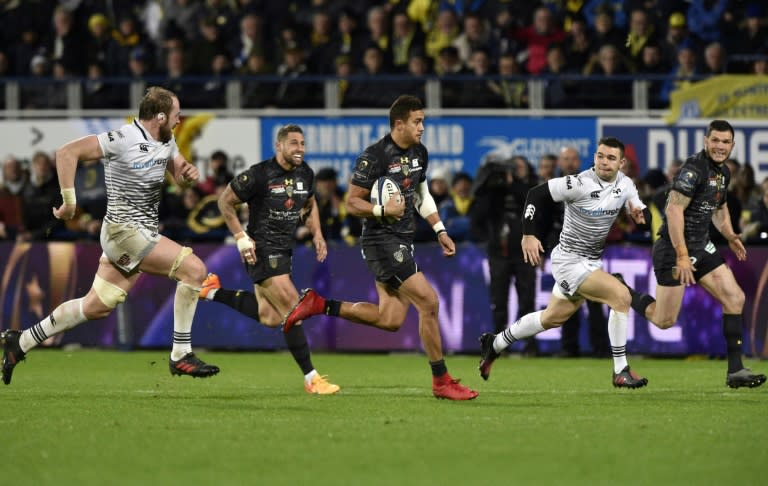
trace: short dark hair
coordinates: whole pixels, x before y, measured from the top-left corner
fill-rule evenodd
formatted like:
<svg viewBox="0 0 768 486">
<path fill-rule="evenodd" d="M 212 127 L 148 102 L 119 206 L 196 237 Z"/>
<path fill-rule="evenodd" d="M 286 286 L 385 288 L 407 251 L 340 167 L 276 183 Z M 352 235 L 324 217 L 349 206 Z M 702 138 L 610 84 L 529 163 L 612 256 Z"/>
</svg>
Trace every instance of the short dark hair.
<svg viewBox="0 0 768 486">
<path fill-rule="evenodd" d="M 734 130 L 732 126 L 729 122 L 725 120 L 718 119 L 710 122 L 706 134 L 707 138 L 711 133 L 713 131 L 727 131 L 731 133 L 732 137 L 735 135 Z"/>
<path fill-rule="evenodd" d="M 618 148 L 620 150 L 620 154 L 622 158 L 624 157 L 625 147 L 623 143 L 618 138 L 611 136 L 607 136 L 601 138 L 598 142 L 598 146 L 603 145 L 614 148 Z"/>
<path fill-rule="evenodd" d="M 390 127 L 393 128 L 397 120 L 406 121 L 412 111 L 424 110 L 424 107 L 420 99 L 414 96 L 408 95 L 401 95 L 392 104 L 389 111 L 389 117 Z"/>
<path fill-rule="evenodd" d="M 303 131 L 299 125 L 295 124 L 288 124 L 281 127 L 278 131 L 277 136 L 277 140 L 281 142 L 285 140 L 289 133 L 299 133 L 303 135 Z"/>
<path fill-rule="evenodd" d="M 148 120 L 153 118 L 160 113 L 164 113 L 168 117 L 173 106 L 173 99 L 177 97 L 172 91 L 158 86 L 149 87 L 140 103 L 138 116 L 140 120 Z"/>
</svg>

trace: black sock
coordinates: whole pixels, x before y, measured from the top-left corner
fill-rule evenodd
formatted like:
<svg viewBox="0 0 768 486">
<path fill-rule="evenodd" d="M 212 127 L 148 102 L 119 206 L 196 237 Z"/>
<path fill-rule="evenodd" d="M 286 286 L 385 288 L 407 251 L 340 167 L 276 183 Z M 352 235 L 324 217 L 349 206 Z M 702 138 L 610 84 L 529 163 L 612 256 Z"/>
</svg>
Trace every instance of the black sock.
<svg viewBox="0 0 768 486">
<path fill-rule="evenodd" d="M 732 373 L 743 369 L 742 356 L 742 344 L 743 340 L 742 317 L 740 314 L 736 315 L 732 314 L 723 314 L 723 331 L 726 343 L 728 363 L 728 373 Z"/>
<path fill-rule="evenodd" d="M 301 369 L 304 375 L 306 375 L 314 369 L 311 359 L 309 345 L 302 326 L 292 326 L 288 332 L 284 334 L 286 344 L 294 359 Z"/>
<path fill-rule="evenodd" d="M 324 315 L 335 316 L 339 316 L 340 312 L 341 302 L 337 300 L 330 299 L 326 299 L 325 302 L 326 302 L 324 310 Z"/>
<path fill-rule="evenodd" d="M 438 377 L 442 376 L 447 373 L 447 367 L 443 359 L 433 362 L 431 361 L 429 362 L 431 367 L 433 377 Z"/>
<path fill-rule="evenodd" d="M 232 290 L 220 288 L 216 292 L 213 299 L 216 302 L 222 303 L 251 318 L 258 321 L 259 317 L 258 306 L 258 302 L 254 293 L 241 290 Z"/>
<path fill-rule="evenodd" d="M 644 318 L 646 316 L 645 312 L 648 306 L 652 303 L 656 301 L 654 298 L 647 294 L 643 294 L 630 289 L 632 299 L 631 306 L 634 311 Z"/>
</svg>

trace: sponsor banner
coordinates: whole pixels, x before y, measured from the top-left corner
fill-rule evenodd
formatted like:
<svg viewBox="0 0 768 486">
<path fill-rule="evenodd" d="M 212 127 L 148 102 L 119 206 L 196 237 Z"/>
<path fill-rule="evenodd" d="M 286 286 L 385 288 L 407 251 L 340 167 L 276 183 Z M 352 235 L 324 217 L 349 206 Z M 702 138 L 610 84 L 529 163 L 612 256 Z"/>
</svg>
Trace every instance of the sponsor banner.
<svg viewBox="0 0 768 486">
<path fill-rule="evenodd" d="M 540 156 L 549 153 L 556 153 L 564 146 L 573 146 L 578 150 L 585 167 L 590 166 L 594 150 L 595 118 L 539 118 L 535 119 L 504 117 L 426 117 L 424 135 L 422 141 L 429 151 L 431 171 L 442 167 L 453 173 L 464 171 L 472 175 L 491 153 L 505 158 L 514 155 L 523 155 L 536 165 Z M 332 167 L 338 172 L 340 183 L 346 186 L 356 159 L 364 149 L 390 132 L 386 111 L 379 117 L 315 117 L 297 118 L 265 117 L 261 119 L 261 136 L 265 157 L 273 152 L 277 132 L 282 125 L 295 123 L 301 126 L 305 134 L 307 163 L 315 170 L 326 167 Z"/>
<path fill-rule="evenodd" d="M 670 162 L 676 159 L 684 160 L 691 155 L 703 149 L 703 143 L 708 123 L 712 120 L 687 120 L 671 126 L 667 125 L 662 120 L 640 119 L 598 118 L 597 123 L 597 137 L 606 136 L 616 136 L 625 143 L 627 157 L 636 163 L 641 175 L 653 168 L 664 170 Z M 751 164 L 755 172 L 755 179 L 759 182 L 768 176 L 768 121 L 756 120 L 751 121 L 735 120 L 731 121 L 735 131 L 735 144 L 732 156 L 740 162 Z"/>
<path fill-rule="evenodd" d="M 24 329 L 37 322 L 63 301 L 84 295 L 91 285 L 101 251 L 97 243 L 19 243 L 0 243 L 0 312 L 0 329 Z M 446 352 L 478 353 L 477 336 L 492 329 L 488 290 L 488 265 L 482 247 L 461 244 L 456 258 L 445 259 L 438 245 L 423 245 L 416 248 L 416 260 L 435 289 L 440 303 L 439 323 Z M 142 276 L 125 301 L 108 318 L 75 328 L 49 341 L 47 345 L 80 344 L 90 346 L 116 347 L 121 342 L 129 347 L 169 348 L 172 332 L 175 283 L 167 278 Z M 685 355 L 689 354 L 724 355 L 720 304 L 698 285 L 687 288 L 677 325 L 662 331 L 631 311 L 628 324 L 628 349 L 631 354 Z M 326 262 L 317 263 L 313 249 L 301 246 L 294 251 L 293 278 L 297 288 L 313 287 L 323 295 L 340 300 L 378 302 L 375 284 L 356 247 L 331 246 Z M 411 308 L 399 332 L 391 333 L 325 316 L 315 316 L 305 321 L 305 329 L 314 350 L 341 351 L 422 351 L 416 312 Z M 193 345 L 223 349 L 277 349 L 285 346 L 281 330 L 265 327 L 221 304 L 201 300 L 197 308 L 193 329 Z M 768 247 L 750 247 L 748 262 L 737 262 L 727 250 L 723 254 L 744 291 L 745 353 L 768 358 L 766 331 L 768 317 Z M 605 253 L 604 269 L 609 272 L 621 272 L 630 286 L 655 295 L 655 284 L 649 247 L 610 246 Z M 194 252 L 206 262 L 209 270 L 220 274 L 225 288 L 252 289 L 252 284 L 233 245 L 195 245 Z M 546 307 L 554 282 L 546 265 L 537 275 L 537 308 Z M 559 350 L 559 329 L 553 329 L 537 335 L 542 353 L 553 353 Z M 582 351 L 590 350 L 586 317 L 582 311 Z M 510 317 L 518 315 L 515 288 L 510 291 L 509 307 Z M 118 318 L 124 319 L 128 326 L 117 326 Z"/>
<path fill-rule="evenodd" d="M 690 84 L 671 93 L 669 114 L 666 118 L 667 123 L 673 123 L 686 119 L 716 118 L 729 119 L 759 119 L 768 117 L 768 76 L 742 75 L 720 75 Z"/>
</svg>

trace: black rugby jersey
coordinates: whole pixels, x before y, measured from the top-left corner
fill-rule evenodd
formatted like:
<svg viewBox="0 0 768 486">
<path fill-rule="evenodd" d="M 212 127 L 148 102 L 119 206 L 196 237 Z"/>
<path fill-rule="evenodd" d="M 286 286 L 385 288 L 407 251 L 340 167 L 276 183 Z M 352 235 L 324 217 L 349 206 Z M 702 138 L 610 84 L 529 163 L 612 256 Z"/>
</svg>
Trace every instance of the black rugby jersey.
<svg viewBox="0 0 768 486">
<path fill-rule="evenodd" d="M 357 158 L 351 182 L 353 184 L 370 190 L 378 177 L 387 176 L 394 180 L 405 197 L 405 212 L 400 220 L 391 224 L 380 223 L 373 217 L 364 219 L 361 242 L 364 246 L 392 240 L 394 236 L 400 243 L 411 244 L 415 230 L 415 218 L 417 213 L 414 202 L 417 186 L 426 179 L 428 163 L 428 153 L 426 147 L 421 143 L 413 145 L 407 149 L 400 149 L 389 134 L 369 147 Z"/>
<path fill-rule="evenodd" d="M 251 166 L 235 177 L 231 183 L 232 189 L 239 199 L 248 204 L 249 210 L 248 234 L 255 241 L 257 252 L 266 248 L 278 250 L 292 249 L 295 245 L 294 234 L 300 218 L 300 212 L 306 202 L 314 193 L 314 172 L 305 162 L 292 171 L 283 170 L 274 157 Z"/>
<path fill-rule="evenodd" d="M 726 194 L 730 179 L 730 173 L 726 163 L 718 164 L 711 160 L 704 150 L 688 158 L 673 181 L 670 190 L 674 190 L 692 199 L 684 212 L 684 236 L 686 245 L 689 251 L 704 249 L 710 239 L 709 228 L 713 212 L 726 202 Z M 664 214 L 664 221 L 659 231 L 659 235 L 670 242 L 667 223 L 666 214 Z"/>
</svg>

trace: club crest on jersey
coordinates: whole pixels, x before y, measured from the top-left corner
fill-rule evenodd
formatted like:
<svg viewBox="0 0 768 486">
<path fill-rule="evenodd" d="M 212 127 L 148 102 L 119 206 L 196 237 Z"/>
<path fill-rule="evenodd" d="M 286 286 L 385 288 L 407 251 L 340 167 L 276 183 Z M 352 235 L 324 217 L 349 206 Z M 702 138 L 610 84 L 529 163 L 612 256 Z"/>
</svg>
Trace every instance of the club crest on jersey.
<svg viewBox="0 0 768 486">
<path fill-rule="evenodd" d="M 277 268 L 280 256 L 281 255 L 269 255 L 268 257 L 268 261 L 270 268 L 275 269 Z"/>
<path fill-rule="evenodd" d="M 600 195 L 600 191 L 594 191 L 590 193 L 590 197 L 593 199 L 599 199 Z"/>
<path fill-rule="evenodd" d="M 292 179 L 285 179 L 284 183 L 285 187 L 286 194 L 287 194 L 289 198 L 293 196 L 295 189 L 293 183 L 294 185 L 294 180 Z"/>
<path fill-rule="evenodd" d="M 402 173 L 407 177 L 409 174 L 411 169 L 410 164 L 410 162 L 407 156 L 404 156 L 400 158 L 400 164 Z"/>
<path fill-rule="evenodd" d="M 139 149 L 141 152 L 148 153 L 149 151 L 149 149 L 148 144 L 144 143 L 140 143 L 142 144 L 139 144 Z"/>
<path fill-rule="evenodd" d="M 404 260 L 404 255 L 403 250 L 402 248 L 393 253 L 394 260 L 401 264 Z"/>
<path fill-rule="evenodd" d="M 615 198 L 617 198 L 621 197 L 622 188 L 616 188 L 612 191 L 614 199 Z"/>
<path fill-rule="evenodd" d="M 534 205 L 532 204 L 528 204 L 525 209 L 524 216 L 525 219 L 530 220 L 532 221 L 534 217 L 536 209 Z"/>
</svg>

